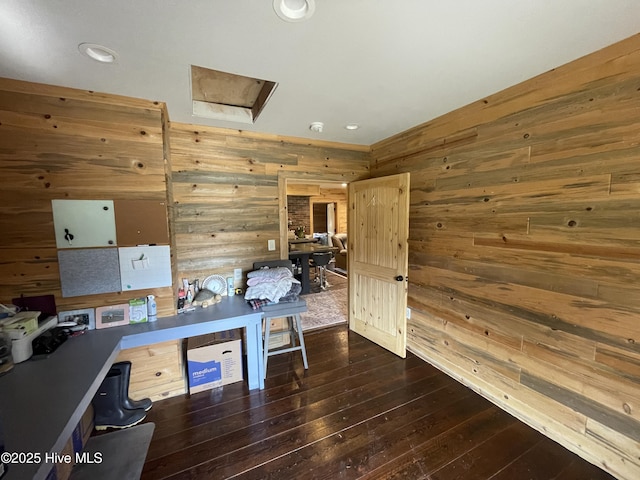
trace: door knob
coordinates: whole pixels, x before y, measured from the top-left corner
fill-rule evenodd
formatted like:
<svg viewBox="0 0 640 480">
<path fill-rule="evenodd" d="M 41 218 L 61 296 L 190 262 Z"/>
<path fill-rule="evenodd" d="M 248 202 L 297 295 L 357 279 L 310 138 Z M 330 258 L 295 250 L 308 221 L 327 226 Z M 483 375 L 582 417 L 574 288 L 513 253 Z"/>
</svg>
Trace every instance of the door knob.
<svg viewBox="0 0 640 480">
<path fill-rule="evenodd" d="M 400 275 L 399 275 L 395 277 L 395 280 L 399 282 L 404 280 L 405 278 L 404 276 Z"/>
</svg>

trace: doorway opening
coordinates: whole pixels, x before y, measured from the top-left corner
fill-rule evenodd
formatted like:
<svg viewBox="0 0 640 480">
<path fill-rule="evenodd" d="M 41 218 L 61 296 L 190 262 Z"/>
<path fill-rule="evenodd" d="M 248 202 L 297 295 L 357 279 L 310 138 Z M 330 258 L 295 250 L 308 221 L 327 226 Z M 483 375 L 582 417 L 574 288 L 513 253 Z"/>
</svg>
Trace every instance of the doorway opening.
<svg viewBox="0 0 640 480">
<path fill-rule="evenodd" d="M 286 199 L 281 206 L 281 235 L 283 231 L 283 220 L 287 220 L 284 229 L 288 239 L 294 235 L 300 238 L 321 238 L 326 245 L 334 233 L 347 233 L 347 191 L 346 184 L 341 182 L 333 182 L 287 179 L 285 188 L 282 192 Z"/>
<path fill-rule="evenodd" d="M 347 229 L 347 189 L 342 180 L 332 181 L 325 178 L 287 178 L 283 176 L 279 180 L 281 251 L 281 258 L 312 264 L 308 269 L 308 293 L 301 296 L 307 301 L 308 311 L 302 317 L 304 331 L 347 322 L 348 284 L 346 269 L 341 272 L 335 269 L 335 250 L 332 237 L 337 233 L 343 232 L 346 237 Z M 316 270 L 313 266 L 312 254 L 306 256 L 301 253 L 308 249 L 330 249 L 332 257 L 331 263 L 326 267 L 325 277 L 328 282 L 327 288 L 321 288 L 320 283 L 315 281 Z"/>
<path fill-rule="evenodd" d="M 335 225 L 334 227 L 335 218 L 334 214 L 335 210 L 335 203 L 322 203 L 318 202 L 313 204 L 312 211 L 312 225 L 313 233 L 326 233 L 331 234 L 335 233 Z M 329 212 L 330 206 L 331 208 L 331 212 Z M 328 226 L 331 225 L 331 230 Z"/>
</svg>

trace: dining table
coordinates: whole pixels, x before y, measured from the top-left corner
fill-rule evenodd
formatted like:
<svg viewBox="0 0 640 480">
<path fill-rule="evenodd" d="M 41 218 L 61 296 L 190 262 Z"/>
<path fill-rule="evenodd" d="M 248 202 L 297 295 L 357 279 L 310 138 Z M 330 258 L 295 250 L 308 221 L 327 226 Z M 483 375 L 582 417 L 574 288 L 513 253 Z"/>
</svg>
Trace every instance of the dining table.
<svg viewBox="0 0 640 480">
<path fill-rule="evenodd" d="M 292 262 L 295 268 L 297 264 L 301 265 L 301 273 L 296 277 L 300 280 L 302 287 L 301 294 L 305 294 L 310 293 L 310 259 L 314 253 L 338 252 L 336 251 L 340 250 L 336 247 L 314 243 L 303 243 L 289 244 L 289 258 Z"/>
</svg>

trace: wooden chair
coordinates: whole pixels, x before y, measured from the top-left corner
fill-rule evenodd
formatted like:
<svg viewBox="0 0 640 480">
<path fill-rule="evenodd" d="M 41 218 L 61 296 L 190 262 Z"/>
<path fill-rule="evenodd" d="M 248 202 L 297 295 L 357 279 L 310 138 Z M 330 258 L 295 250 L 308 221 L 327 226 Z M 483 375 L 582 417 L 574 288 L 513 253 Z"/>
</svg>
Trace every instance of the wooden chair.
<svg viewBox="0 0 640 480">
<path fill-rule="evenodd" d="M 295 302 L 287 302 L 270 305 L 266 305 L 262 307 L 264 326 L 263 344 L 264 364 L 264 377 L 266 377 L 268 357 L 271 356 L 296 351 L 301 351 L 304 368 L 308 370 L 308 364 L 301 322 L 300 313 L 307 311 L 307 305 L 305 300 L 299 300 Z M 275 318 L 286 318 L 290 342 L 288 346 L 276 348 L 272 350 L 269 349 L 269 341 L 271 334 L 271 321 Z M 293 273 L 293 266 L 291 260 L 276 260 L 272 261 L 256 262 L 252 265 L 255 271 L 263 267 L 275 268 L 276 267 L 288 267 Z"/>
</svg>

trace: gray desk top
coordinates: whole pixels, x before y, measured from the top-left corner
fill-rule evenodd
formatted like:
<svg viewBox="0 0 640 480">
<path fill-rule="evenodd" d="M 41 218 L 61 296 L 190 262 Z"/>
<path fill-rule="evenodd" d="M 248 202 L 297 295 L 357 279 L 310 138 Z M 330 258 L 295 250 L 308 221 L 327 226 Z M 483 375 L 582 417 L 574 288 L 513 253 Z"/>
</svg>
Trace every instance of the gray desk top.
<svg viewBox="0 0 640 480">
<path fill-rule="evenodd" d="M 262 313 L 251 308 L 241 296 L 224 297 L 221 303 L 185 314 L 162 318 L 155 322 L 96 330 L 70 339 L 62 345 L 47 359 L 26 361 L 15 366 L 13 370 L 0 378 L 0 421 L 4 430 L 5 450 L 9 452 L 39 453 L 43 456 L 48 452 L 60 452 L 92 399 L 99 386 L 121 349 L 151 344 L 173 339 L 199 335 L 208 331 L 206 324 L 214 321 L 219 322 L 223 329 L 229 328 L 223 325 L 242 316 L 257 322 L 261 321 Z M 41 464 L 24 465 L 10 464 L 7 479 L 45 478 L 52 465 Z"/>
</svg>

